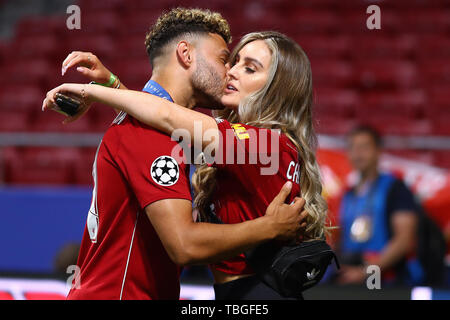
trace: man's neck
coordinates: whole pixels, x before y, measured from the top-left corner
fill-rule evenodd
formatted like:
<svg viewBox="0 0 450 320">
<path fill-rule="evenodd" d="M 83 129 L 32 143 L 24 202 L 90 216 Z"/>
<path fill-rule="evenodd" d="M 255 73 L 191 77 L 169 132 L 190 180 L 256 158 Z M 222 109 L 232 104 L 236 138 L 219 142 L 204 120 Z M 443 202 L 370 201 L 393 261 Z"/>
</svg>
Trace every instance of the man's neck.
<svg viewBox="0 0 450 320">
<path fill-rule="evenodd" d="M 360 172 L 360 180 L 356 188 L 358 192 L 362 191 L 375 180 L 378 176 L 378 170 L 375 166 L 375 168 L 371 168 L 367 170 L 363 171 Z"/>
<path fill-rule="evenodd" d="M 176 75 L 169 72 L 154 72 L 151 78 L 151 80 L 155 81 L 165 89 L 169 94 L 175 103 L 182 106 L 192 109 L 195 105 L 195 100 L 193 96 L 193 92 L 192 88 L 188 85 L 186 80 L 182 77 Z"/>
</svg>

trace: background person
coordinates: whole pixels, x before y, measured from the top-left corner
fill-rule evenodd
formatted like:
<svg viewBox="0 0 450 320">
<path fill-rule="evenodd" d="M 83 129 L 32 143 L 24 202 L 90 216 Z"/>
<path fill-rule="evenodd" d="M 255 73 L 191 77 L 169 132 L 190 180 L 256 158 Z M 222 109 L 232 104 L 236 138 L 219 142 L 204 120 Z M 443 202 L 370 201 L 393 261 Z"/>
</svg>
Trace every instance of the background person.
<svg viewBox="0 0 450 320">
<path fill-rule="evenodd" d="M 383 281 L 387 283 L 416 284 L 420 283 L 425 279 L 424 271 L 416 256 L 418 215 L 419 210 L 411 192 L 401 180 L 388 173 L 380 172 L 378 165 L 382 147 L 381 138 L 376 130 L 368 126 L 359 126 L 350 132 L 348 139 L 348 156 L 354 168 L 359 173 L 359 179 L 355 187 L 346 192 L 342 200 L 340 211 L 340 237 L 338 246 L 340 250 L 342 267 L 337 280 L 340 284 L 360 284 L 364 282 L 367 276 L 366 265 L 376 265 L 380 267 Z"/>
</svg>

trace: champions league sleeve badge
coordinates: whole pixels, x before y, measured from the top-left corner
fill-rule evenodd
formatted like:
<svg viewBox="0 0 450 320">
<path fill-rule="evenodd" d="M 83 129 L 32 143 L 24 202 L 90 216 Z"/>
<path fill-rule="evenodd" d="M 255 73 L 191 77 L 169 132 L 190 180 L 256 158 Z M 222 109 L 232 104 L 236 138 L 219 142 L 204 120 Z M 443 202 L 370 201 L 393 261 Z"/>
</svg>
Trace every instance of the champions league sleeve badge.
<svg viewBox="0 0 450 320">
<path fill-rule="evenodd" d="M 150 173 L 153 180 L 158 184 L 162 186 L 171 186 L 175 184 L 178 180 L 179 176 L 179 168 L 178 164 L 175 159 L 169 156 L 161 156 L 154 160 L 151 166 Z"/>
</svg>

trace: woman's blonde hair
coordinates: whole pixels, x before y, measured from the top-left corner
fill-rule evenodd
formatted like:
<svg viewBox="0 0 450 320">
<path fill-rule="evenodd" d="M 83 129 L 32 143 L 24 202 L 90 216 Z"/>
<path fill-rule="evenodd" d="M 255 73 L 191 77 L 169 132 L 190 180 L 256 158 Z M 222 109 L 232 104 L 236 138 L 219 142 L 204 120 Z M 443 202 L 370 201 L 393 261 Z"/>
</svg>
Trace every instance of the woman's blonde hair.
<svg viewBox="0 0 450 320">
<path fill-rule="evenodd" d="M 308 213 L 305 239 L 323 238 L 328 228 L 327 223 L 327 204 L 322 195 L 322 186 L 319 168 L 315 154 L 317 139 L 313 126 L 312 113 L 312 74 L 309 60 L 300 46 L 292 40 L 280 33 L 267 31 L 251 33 L 244 36 L 234 49 L 230 59 L 233 65 L 240 50 L 247 44 L 253 41 L 262 40 L 266 43 L 271 52 L 271 63 L 267 82 L 263 88 L 251 94 L 241 101 L 238 110 L 226 109 L 217 112 L 216 115 L 233 123 L 239 122 L 258 127 L 272 129 L 280 129 L 296 146 L 301 160 L 300 175 L 301 197 L 306 200 L 305 209 Z M 198 168 L 193 177 L 193 184 L 196 194 L 194 203 L 202 216 L 208 210 L 215 187 L 215 168 L 204 165 Z"/>
</svg>

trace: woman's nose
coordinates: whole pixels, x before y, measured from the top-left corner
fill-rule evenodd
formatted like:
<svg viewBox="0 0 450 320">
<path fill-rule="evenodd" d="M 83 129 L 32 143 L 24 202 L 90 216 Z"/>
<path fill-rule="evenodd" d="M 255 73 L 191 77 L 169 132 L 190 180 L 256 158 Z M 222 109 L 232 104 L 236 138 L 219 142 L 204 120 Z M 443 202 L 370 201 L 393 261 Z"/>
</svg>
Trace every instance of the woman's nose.
<svg viewBox="0 0 450 320">
<path fill-rule="evenodd" d="M 234 79 L 238 79 L 237 78 L 236 66 L 232 66 L 234 67 L 230 67 L 227 72 L 227 76 Z"/>
</svg>

